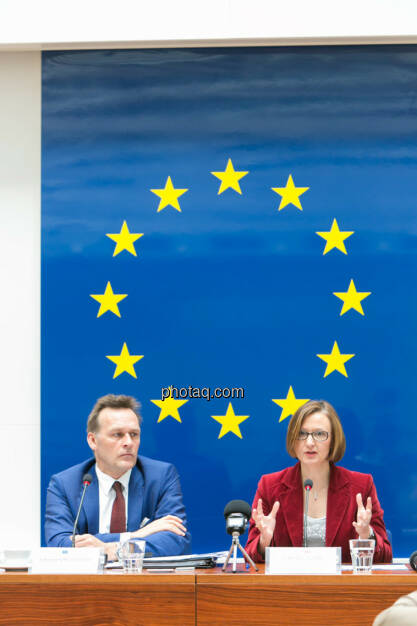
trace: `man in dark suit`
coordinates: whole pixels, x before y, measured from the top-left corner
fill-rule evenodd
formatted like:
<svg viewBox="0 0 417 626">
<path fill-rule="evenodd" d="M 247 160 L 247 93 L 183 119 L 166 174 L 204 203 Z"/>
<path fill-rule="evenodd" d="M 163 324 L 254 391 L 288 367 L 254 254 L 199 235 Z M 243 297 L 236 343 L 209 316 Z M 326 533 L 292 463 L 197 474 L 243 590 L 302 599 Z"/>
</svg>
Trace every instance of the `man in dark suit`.
<svg viewBox="0 0 417 626">
<path fill-rule="evenodd" d="M 190 535 L 186 528 L 186 517 L 178 474 L 173 465 L 138 455 L 141 419 L 138 402 L 130 396 L 117 396 L 110 394 L 98 399 L 88 419 L 87 428 L 87 441 L 95 457 L 52 476 L 47 493 L 45 528 L 47 546 L 71 546 L 73 528 L 82 493 L 84 473 L 91 473 L 92 481 L 86 492 L 78 523 L 78 533 L 75 537 L 75 547 L 103 547 L 110 557 L 114 557 L 117 544 L 130 538 L 142 538 L 146 540 L 146 550 L 155 556 L 176 555 L 190 552 Z"/>
</svg>

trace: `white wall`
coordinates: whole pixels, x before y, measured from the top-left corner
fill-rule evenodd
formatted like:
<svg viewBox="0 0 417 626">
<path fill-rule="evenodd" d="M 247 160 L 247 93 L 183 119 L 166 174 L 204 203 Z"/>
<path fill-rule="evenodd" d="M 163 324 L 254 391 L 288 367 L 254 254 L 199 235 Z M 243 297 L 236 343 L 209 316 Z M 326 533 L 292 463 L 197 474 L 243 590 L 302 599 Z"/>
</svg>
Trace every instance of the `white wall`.
<svg viewBox="0 0 417 626">
<path fill-rule="evenodd" d="M 0 310 L 0 472 L 2 484 L 1 493 L 0 548 L 7 537 L 7 545 L 38 543 L 40 526 L 40 407 L 40 267 L 40 153 L 41 73 L 40 52 L 3 53 L 0 56 L 0 208 L 1 223 L 0 266 L 1 301 Z"/>
<path fill-rule="evenodd" d="M 7 46 L 56 48 L 62 45 L 82 47 L 85 43 L 100 45 L 130 45 L 134 42 L 149 46 L 157 42 L 172 46 L 173 42 L 193 43 L 197 41 L 230 43 L 256 41 L 288 43 L 288 39 L 303 43 L 324 39 L 337 42 L 337 38 L 409 41 L 417 41 L 417 0 L 315 0 L 212 0 L 204 2 L 200 0 L 117 0 L 72 0 L 68 2 L 53 0 L 0 0 L 0 45 Z"/>
</svg>

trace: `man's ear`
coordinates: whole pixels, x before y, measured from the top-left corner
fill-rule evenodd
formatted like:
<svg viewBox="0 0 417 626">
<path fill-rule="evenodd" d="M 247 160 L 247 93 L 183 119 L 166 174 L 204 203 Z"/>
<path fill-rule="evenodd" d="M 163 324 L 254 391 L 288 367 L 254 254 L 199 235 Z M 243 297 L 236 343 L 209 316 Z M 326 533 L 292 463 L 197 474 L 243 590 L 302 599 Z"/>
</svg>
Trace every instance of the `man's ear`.
<svg viewBox="0 0 417 626">
<path fill-rule="evenodd" d="M 88 432 L 87 437 L 87 442 L 90 448 L 94 451 L 95 451 L 96 447 L 96 440 L 95 433 L 91 432 Z"/>
</svg>

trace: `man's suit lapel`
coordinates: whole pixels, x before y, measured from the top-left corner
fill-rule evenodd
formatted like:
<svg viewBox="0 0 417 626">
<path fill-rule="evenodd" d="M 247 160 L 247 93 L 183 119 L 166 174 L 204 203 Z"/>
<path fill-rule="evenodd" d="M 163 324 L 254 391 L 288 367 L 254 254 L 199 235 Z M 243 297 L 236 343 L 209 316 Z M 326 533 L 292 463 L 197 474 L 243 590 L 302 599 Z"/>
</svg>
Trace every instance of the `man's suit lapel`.
<svg viewBox="0 0 417 626">
<path fill-rule="evenodd" d="M 87 527 L 84 532 L 94 535 L 99 533 L 99 492 L 98 481 L 95 469 L 95 463 L 90 470 L 93 479 L 90 485 L 87 489 L 82 509 L 83 509 L 86 519 Z M 81 497 L 82 490 L 81 489 L 80 496 Z"/>
<path fill-rule="evenodd" d="M 128 516 L 127 531 L 134 531 L 138 529 L 142 520 L 144 484 L 143 474 L 141 470 L 140 460 L 132 470 L 129 485 L 128 508 Z M 86 520 L 86 526 L 80 529 L 81 534 L 87 532 L 94 535 L 99 533 L 99 486 L 94 464 L 90 469 L 93 479 L 91 484 L 87 489 L 82 509 Z"/>
<path fill-rule="evenodd" d="M 288 473 L 283 482 L 283 491 L 279 498 L 284 520 L 292 546 L 303 546 L 303 495 L 301 485 L 301 480 L 300 465 L 298 462 Z"/>
<path fill-rule="evenodd" d="M 326 545 L 328 546 L 333 544 L 337 533 L 342 523 L 344 522 L 349 505 L 350 491 L 348 481 L 336 466 L 332 465 L 328 493 L 326 520 Z"/>
<path fill-rule="evenodd" d="M 142 520 L 144 486 L 143 474 L 140 468 L 140 460 L 132 470 L 129 483 L 128 510 L 128 519 L 127 530 L 132 532 L 138 529 Z"/>
</svg>

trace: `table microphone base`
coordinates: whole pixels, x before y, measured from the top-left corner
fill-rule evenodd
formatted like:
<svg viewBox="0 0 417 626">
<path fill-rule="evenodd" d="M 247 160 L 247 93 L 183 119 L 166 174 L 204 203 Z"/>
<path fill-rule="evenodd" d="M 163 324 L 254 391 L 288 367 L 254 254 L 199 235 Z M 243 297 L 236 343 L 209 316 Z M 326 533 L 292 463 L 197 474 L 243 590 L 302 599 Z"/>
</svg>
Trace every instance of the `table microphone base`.
<svg viewBox="0 0 417 626">
<path fill-rule="evenodd" d="M 231 556 L 233 551 L 232 566 L 232 573 L 236 573 L 237 559 L 237 550 L 239 549 L 247 562 L 258 572 L 259 569 L 243 547 L 240 543 L 239 538 L 239 532 L 232 532 L 232 544 L 225 560 L 225 562 L 222 568 L 222 571 L 225 572 Z"/>
</svg>

